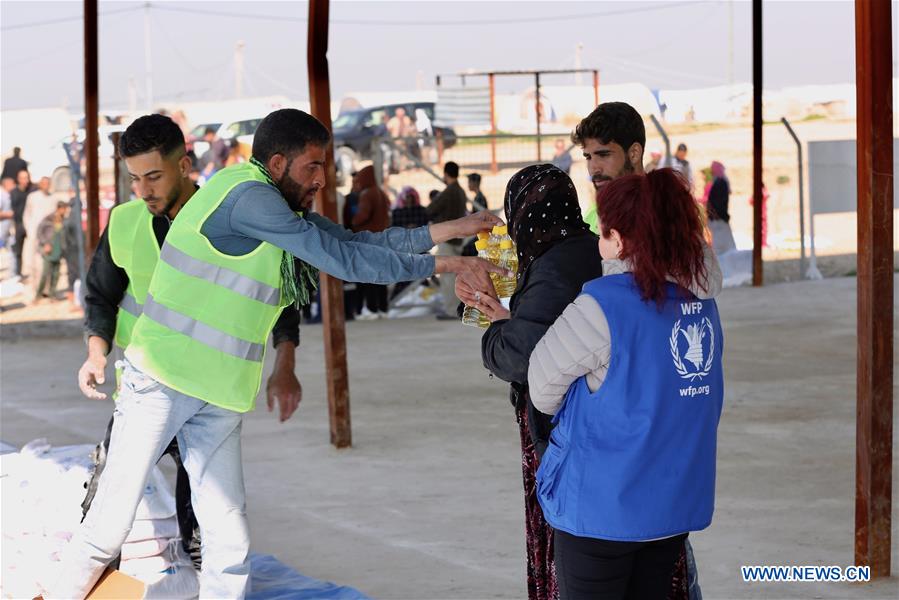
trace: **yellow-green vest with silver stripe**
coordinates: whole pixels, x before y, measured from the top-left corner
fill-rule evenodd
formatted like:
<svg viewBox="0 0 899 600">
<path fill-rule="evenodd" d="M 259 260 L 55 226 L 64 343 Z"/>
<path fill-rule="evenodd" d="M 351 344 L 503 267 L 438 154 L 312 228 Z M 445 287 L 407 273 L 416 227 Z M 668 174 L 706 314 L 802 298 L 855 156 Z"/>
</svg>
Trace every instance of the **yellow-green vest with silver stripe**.
<svg viewBox="0 0 899 600">
<path fill-rule="evenodd" d="M 202 226 L 235 186 L 250 180 L 270 184 L 262 171 L 249 162 L 223 169 L 201 188 L 181 210 L 169 231 L 150 285 L 142 313 L 135 326 L 125 357 L 139 369 L 172 389 L 229 410 L 245 412 L 253 409 L 261 381 L 266 341 L 284 305 L 281 290 L 281 249 L 264 242 L 247 255 L 231 256 L 219 252 L 201 232 Z"/>
<path fill-rule="evenodd" d="M 134 326 L 141 312 L 159 256 L 160 250 L 152 225 L 153 216 L 147 209 L 143 201 L 135 200 L 118 206 L 111 211 L 107 234 L 111 257 L 114 263 L 126 272 L 129 282 L 126 292 L 119 305 L 114 341 L 115 345 L 124 350 L 129 344 Z"/>
</svg>

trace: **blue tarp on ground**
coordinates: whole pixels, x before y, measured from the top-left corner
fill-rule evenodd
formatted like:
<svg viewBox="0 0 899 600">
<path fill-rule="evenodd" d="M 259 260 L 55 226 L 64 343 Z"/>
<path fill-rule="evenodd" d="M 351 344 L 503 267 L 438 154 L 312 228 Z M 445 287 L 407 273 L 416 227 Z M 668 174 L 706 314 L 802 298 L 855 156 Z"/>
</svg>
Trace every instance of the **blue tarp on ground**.
<svg viewBox="0 0 899 600">
<path fill-rule="evenodd" d="M 250 557 L 251 571 L 250 592 L 246 595 L 247 600 L 370 600 L 367 596 L 355 589 L 313 579 L 305 576 L 277 560 L 274 556 L 253 553 Z"/>
<path fill-rule="evenodd" d="M 249 600 L 369 600 L 369 597 L 352 588 L 314 579 L 303 575 L 271 555 L 251 553 L 250 558 L 251 567 Z M 30 478 L 26 486 L 14 485 L 3 470 L 5 484 L 11 484 L 3 490 L 13 493 L 8 498 L 4 495 L 4 504 L 16 502 L 15 493 L 25 489 L 33 492 L 41 481 L 62 493 L 55 498 L 74 511 L 70 529 L 77 526 L 81 511 L 79 506 L 84 492 L 81 478 L 69 479 L 69 487 L 60 487 L 59 481 L 65 481 L 65 473 L 73 473 L 72 467 L 80 466 L 83 477 L 87 477 L 93 445 L 51 447 L 45 440 L 36 440 L 25 446 L 35 461 L 34 465 L 45 465 L 46 469 L 30 469 L 28 474 Z M 11 565 L 5 563 L 0 579 L 5 584 L 0 587 L 0 593 L 16 588 L 10 578 L 3 579 Z M 21 449 L 0 440 L 0 455 L 19 453 Z M 4 564 L 8 553 L 12 556 L 16 540 L 14 536 L 4 541 Z M 40 517 L 41 511 L 31 512 L 29 505 L 24 508 L 30 516 Z M 17 463 L 4 459 L 4 469 Z M 54 537 L 53 541 L 59 544 L 63 543 L 61 538 Z M 8 527 L 4 527 L 4 534 L 11 534 Z M 4 505 L 4 516 L 9 511 Z M 27 580 L 26 587 L 34 582 Z M 40 537 L 45 537 L 42 528 Z M 38 537 L 36 532 L 31 538 Z M 47 523 L 37 523 L 42 526 Z"/>
</svg>

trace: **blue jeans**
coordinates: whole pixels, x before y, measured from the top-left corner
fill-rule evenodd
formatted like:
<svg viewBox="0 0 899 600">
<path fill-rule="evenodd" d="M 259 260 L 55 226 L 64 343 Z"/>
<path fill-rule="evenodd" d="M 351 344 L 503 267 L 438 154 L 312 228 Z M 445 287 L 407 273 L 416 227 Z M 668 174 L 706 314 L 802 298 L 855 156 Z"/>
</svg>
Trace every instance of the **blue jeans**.
<svg viewBox="0 0 899 600">
<path fill-rule="evenodd" d="M 203 567 L 200 577 L 200 597 L 239 599 L 246 595 L 249 572 L 249 539 L 241 458 L 241 433 L 242 414 L 215 406 L 173 390 L 134 368 L 129 362 L 123 360 L 123 371 L 106 465 L 102 473 L 95 498 L 82 526 L 62 554 L 59 576 L 44 598 L 84 598 L 120 550 L 130 530 L 150 472 L 172 438 L 176 436 L 190 481 L 192 501 L 201 532 Z"/>
</svg>

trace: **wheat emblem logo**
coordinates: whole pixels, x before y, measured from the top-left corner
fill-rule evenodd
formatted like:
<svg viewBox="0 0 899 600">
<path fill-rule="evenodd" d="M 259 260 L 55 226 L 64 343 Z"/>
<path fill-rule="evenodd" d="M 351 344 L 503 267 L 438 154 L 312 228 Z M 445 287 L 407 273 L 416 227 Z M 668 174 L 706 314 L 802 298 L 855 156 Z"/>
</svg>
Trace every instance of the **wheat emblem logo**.
<svg viewBox="0 0 899 600">
<path fill-rule="evenodd" d="M 689 325 L 685 328 L 681 328 L 681 319 L 675 323 L 669 340 L 671 353 L 675 368 L 681 378 L 692 380 L 701 379 L 710 373 L 715 349 L 714 331 L 709 318 L 704 318 L 701 322 Z M 688 344 L 687 350 L 682 358 L 678 346 L 679 334 L 682 335 Z M 707 338 L 709 347 L 708 352 L 704 361 L 703 341 Z M 692 365 L 692 370 L 683 360 Z"/>
</svg>

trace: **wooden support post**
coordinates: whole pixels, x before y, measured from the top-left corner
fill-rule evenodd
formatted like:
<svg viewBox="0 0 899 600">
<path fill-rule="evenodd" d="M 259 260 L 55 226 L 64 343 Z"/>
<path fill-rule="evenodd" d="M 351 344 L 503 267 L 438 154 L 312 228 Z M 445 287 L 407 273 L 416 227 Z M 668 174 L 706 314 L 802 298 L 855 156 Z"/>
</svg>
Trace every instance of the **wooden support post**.
<svg viewBox="0 0 899 600">
<path fill-rule="evenodd" d="M 99 177 L 98 158 L 99 146 L 98 131 L 99 123 L 98 90 L 98 23 L 97 0 L 84 0 L 84 77 L 85 141 L 83 150 L 86 164 L 85 182 L 86 188 L 87 221 L 86 254 L 91 256 L 99 241 Z"/>
<path fill-rule="evenodd" d="M 541 141 L 541 115 L 540 92 L 540 72 L 535 73 L 535 103 L 536 125 L 537 149 L 537 163 L 542 162 Z"/>
<path fill-rule="evenodd" d="M 351 447 L 351 429 L 343 291 L 342 281 L 322 272 L 320 288 L 325 351 L 331 443 L 338 448 Z M 329 19 L 329 0 L 310 0 L 309 5 L 307 59 L 311 109 L 313 115 L 331 130 L 329 74 L 327 55 Z M 318 212 L 337 223 L 336 178 L 332 147 L 328 147 L 325 159 L 326 184 L 316 199 Z"/>
<path fill-rule="evenodd" d="M 894 186 L 893 157 L 892 73 L 891 10 L 890 0 L 856 0 L 857 171 L 858 233 L 857 319 L 858 323 L 855 564 L 871 566 L 871 578 L 889 577 L 891 572 L 891 545 L 893 381 L 893 193 Z"/>
<path fill-rule="evenodd" d="M 752 25 L 753 81 L 753 240 L 753 273 L 752 278 L 753 286 L 763 286 L 762 239 L 762 164 L 763 138 L 762 134 L 763 118 L 762 112 L 763 70 L 762 0 L 753 0 L 752 7 Z"/>
<path fill-rule="evenodd" d="M 594 109 L 599 103 L 599 71 L 595 69 L 593 71 L 593 79 L 594 101 Z"/>
<path fill-rule="evenodd" d="M 491 73 L 488 74 L 489 88 L 490 115 L 491 127 L 491 173 L 495 174 L 498 173 L 498 169 L 496 155 L 496 133 L 497 135 L 495 108 L 495 75 Z"/>
<path fill-rule="evenodd" d="M 130 195 L 126 193 L 122 183 L 122 178 L 121 159 L 118 152 L 119 144 L 122 132 L 113 132 L 110 137 L 113 147 L 113 154 L 112 156 L 114 168 L 114 203 L 116 207 L 129 199 Z"/>
</svg>

